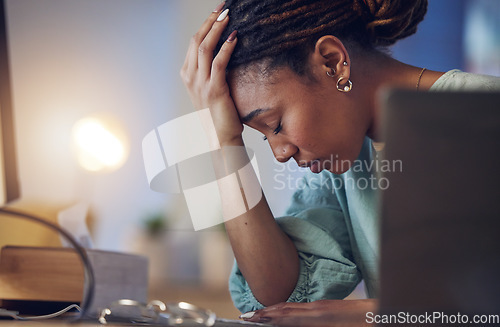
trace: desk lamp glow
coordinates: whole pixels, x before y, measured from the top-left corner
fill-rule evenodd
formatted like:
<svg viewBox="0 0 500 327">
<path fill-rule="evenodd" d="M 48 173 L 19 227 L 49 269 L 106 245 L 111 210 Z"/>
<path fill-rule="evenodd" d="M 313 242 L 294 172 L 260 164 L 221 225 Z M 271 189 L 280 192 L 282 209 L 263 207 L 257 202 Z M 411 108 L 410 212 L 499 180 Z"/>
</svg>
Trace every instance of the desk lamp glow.
<svg viewBox="0 0 500 327">
<path fill-rule="evenodd" d="M 127 141 L 120 127 L 115 123 L 109 119 L 88 117 L 81 120 L 76 123 L 73 128 L 72 135 L 73 143 L 79 164 L 85 169 L 92 172 L 107 171 L 112 171 L 117 169 L 122 166 L 126 159 L 128 152 Z"/>
</svg>

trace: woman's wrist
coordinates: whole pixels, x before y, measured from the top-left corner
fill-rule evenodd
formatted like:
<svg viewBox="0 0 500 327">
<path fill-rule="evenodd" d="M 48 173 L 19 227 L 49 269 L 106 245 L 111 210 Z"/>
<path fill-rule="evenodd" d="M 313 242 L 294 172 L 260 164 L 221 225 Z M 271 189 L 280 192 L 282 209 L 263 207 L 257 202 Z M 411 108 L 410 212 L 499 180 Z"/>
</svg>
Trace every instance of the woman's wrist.
<svg viewBox="0 0 500 327">
<path fill-rule="evenodd" d="M 220 138 L 219 141 L 219 143 L 221 148 L 229 146 L 244 146 L 244 142 L 241 134 L 238 136 L 224 138 Z"/>
</svg>

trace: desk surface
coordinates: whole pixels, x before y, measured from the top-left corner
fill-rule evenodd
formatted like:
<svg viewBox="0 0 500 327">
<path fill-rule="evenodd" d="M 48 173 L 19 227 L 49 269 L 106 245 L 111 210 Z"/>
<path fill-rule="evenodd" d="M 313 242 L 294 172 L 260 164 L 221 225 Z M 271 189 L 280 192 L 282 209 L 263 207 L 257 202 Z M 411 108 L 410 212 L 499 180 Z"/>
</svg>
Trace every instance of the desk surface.
<svg viewBox="0 0 500 327">
<path fill-rule="evenodd" d="M 129 325 L 119 324 L 111 324 L 103 325 L 97 322 L 88 322 L 74 323 L 62 321 L 55 320 L 33 321 L 2 320 L 0 320 L 0 327 L 48 327 L 52 326 L 59 327 L 101 327 L 105 326 L 114 327 L 123 327 Z M 222 327 L 240 327 L 246 325 L 238 324 L 233 324 L 225 322 L 223 323 L 216 323 L 215 327 L 219 326 Z M 271 325 L 258 324 L 254 324 L 257 326 L 269 326 Z M 137 326 L 136 324 L 132 324 L 128 326 Z"/>
<path fill-rule="evenodd" d="M 78 327 L 111 326 L 119 326 L 117 325 L 102 325 L 97 322 L 92 322 L 72 323 L 61 321 L 54 320 L 38 321 L 27 321 L 5 320 L 0 320 L 0 326 L 3 327 L 45 327 L 52 326 L 63 327 L 67 326 L 68 327 L 73 326 Z M 125 325 L 119 325 L 122 327 Z"/>
<path fill-rule="evenodd" d="M 150 300 L 156 299 L 166 302 L 172 302 L 183 301 L 192 303 L 200 307 L 208 308 L 216 313 L 218 317 L 230 319 L 237 319 L 240 313 L 234 306 L 231 301 L 227 288 L 206 288 L 194 285 L 189 286 L 185 285 L 156 285 L 149 290 Z M 65 327 L 115 326 L 124 326 L 123 324 L 119 325 L 102 325 L 97 322 L 93 322 L 71 323 L 63 321 L 52 320 L 46 321 L 18 321 L 14 320 L 0 319 L 0 327 L 29 327 L 33 326 L 46 327 L 50 326 Z"/>
</svg>

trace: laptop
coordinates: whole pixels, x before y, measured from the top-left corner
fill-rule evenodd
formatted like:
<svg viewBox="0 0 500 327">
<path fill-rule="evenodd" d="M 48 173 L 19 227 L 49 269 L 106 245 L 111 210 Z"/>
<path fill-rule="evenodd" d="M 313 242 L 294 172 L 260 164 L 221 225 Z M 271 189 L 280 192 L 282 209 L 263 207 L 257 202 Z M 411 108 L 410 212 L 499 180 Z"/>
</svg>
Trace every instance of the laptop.
<svg viewBox="0 0 500 327">
<path fill-rule="evenodd" d="M 392 162 L 400 159 L 401 169 L 384 173 L 384 177 L 388 179 L 389 187 L 382 193 L 381 208 L 381 253 L 380 272 L 381 276 L 380 313 L 405 317 L 405 313 L 442 315 L 468 315 L 468 319 L 475 315 L 500 314 L 500 93 L 417 92 L 405 90 L 391 90 L 382 97 L 383 114 L 381 121 L 382 136 L 385 141 L 383 159 Z M 451 324 L 449 316 L 447 320 L 438 320 L 439 325 Z"/>
</svg>

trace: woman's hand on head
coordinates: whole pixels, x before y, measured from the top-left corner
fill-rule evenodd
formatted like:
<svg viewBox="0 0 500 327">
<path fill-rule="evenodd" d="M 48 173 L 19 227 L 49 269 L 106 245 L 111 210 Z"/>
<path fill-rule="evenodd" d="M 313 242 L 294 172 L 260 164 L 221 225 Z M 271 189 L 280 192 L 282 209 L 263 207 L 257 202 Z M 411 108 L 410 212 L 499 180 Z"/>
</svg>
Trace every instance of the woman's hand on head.
<svg viewBox="0 0 500 327">
<path fill-rule="evenodd" d="M 365 299 L 363 300 L 322 300 L 306 303 L 281 303 L 256 311 L 251 318 L 243 318 L 247 321 L 265 323 L 277 326 L 303 327 L 332 326 L 372 326 L 367 321 L 367 312 L 375 313 L 377 310 L 378 301 L 373 299 Z M 242 316 L 251 316 L 251 313 Z"/>
<path fill-rule="evenodd" d="M 229 20 L 227 16 L 222 19 L 223 15 L 217 8 L 205 21 L 196 34 L 192 37 L 180 75 L 190 95 L 192 102 L 197 110 L 209 108 L 216 130 L 220 145 L 233 145 L 241 140 L 241 135 L 243 128 L 230 93 L 226 78 L 226 68 L 237 41 L 235 30 L 225 42 L 218 53 L 214 54 L 218 42 Z"/>
</svg>

